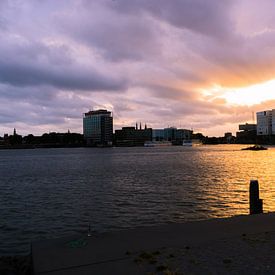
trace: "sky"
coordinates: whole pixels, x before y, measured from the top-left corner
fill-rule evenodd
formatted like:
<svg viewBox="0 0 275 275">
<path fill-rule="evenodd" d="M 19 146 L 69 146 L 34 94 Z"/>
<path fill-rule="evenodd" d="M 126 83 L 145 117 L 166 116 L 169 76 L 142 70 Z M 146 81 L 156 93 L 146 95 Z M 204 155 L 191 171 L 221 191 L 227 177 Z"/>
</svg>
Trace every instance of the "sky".
<svg viewBox="0 0 275 275">
<path fill-rule="evenodd" d="M 271 0 L 260 1 L 255 0 L 76 0 L 0 0 L 0 137 L 5 133 L 12 134 L 14 127 L 19 135 L 40 134 L 47 132 L 82 132 L 82 114 L 88 111 L 103 108 L 113 112 L 115 130 L 125 126 L 134 126 L 136 122 L 146 123 L 148 127 L 157 128 L 172 127 L 191 129 L 209 136 L 221 136 L 226 132 L 236 132 L 240 123 L 253 122 L 256 112 L 268 109 L 275 109 L 275 2 Z"/>
</svg>

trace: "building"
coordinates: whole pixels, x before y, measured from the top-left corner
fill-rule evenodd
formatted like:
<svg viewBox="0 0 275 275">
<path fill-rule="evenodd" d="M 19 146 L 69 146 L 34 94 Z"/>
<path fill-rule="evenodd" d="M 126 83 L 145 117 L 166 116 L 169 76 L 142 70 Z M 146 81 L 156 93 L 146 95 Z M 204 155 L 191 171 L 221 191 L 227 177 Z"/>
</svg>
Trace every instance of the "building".
<svg viewBox="0 0 275 275">
<path fill-rule="evenodd" d="M 226 143 L 231 143 L 233 139 L 233 136 L 231 132 L 226 132 L 224 135 L 225 144 Z"/>
<path fill-rule="evenodd" d="M 257 112 L 257 135 L 268 136 L 272 134 L 272 115 L 273 111 L 269 110 L 265 111 L 259 112 Z"/>
<path fill-rule="evenodd" d="M 243 124 L 240 124 L 239 126 L 239 130 L 242 131 L 247 131 L 245 132 L 250 131 L 256 131 L 257 129 L 257 124 L 252 124 L 247 123 Z"/>
<path fill-rule="evenodd" d="M 147 128 L 146 125 L 144 129 L 140 128 L 142 127 L 140 126 L 139 130 L 136 124 L 136 128 L 134 127 L 124 127 L 120 130 L 115 130 L 115 144 L 118 146 L 144 146 L 144 143 L 148 141 L 152 141 L 152 128 Z"/>
<path fill-rule="evenodd" d="M 236 142 L 239 143 L 256 143 L 257 131 L 257 125 L 255 124 L 251 124 L 245 123 L 247 124 L 240 124 L 239 127 L 239 132 L 236 133 Z"/>
<path fill-rule="evenodd" d="M 176 134 L 176 140 L 180 141 L 181 143 L 184 140 L 191 140 L 192 138 L 193 131 L 192 130 L 184 129 L 177 129 Z"/>
<path fill-rule="evenodd" d="M 177 130 L 178 129 L 174 127 L 170 127 L 168 128 L 164 128 L 164 140 L 168 141 L 172 141 L 176 140 Z"/>
<path fill-rule="evenodd" d="M 152 140 L 155 141 L 163 141 L 164 139 L 164 129 L 153 129 L 152 132 Z"/>
<path fill-rule="evenodd" d="M 192 139 L 192 135 L 193 131 L 192 130 L 182 129 L 178 129 L 174 127 L 168 127 L 170 128 L 158 129 L 153 129 L 152 132 L 152 140 L 155 141 L 170 141 L 174 143 L 172 144 L 182 144 L 183 139 L 184 140 L 188 140 Z"/>
<path fill-rule="evenodd" d="M 109 111 L 100 109 L 100 110 L 93 111 L 89 111 L 89 112 L 84 114 L 83 119 L 83 130 L 84 138 L 86 141 L 87 145 L 94 146 L 110 146 L 112 145 L 113 135 L 113 120 L 112 113 Z"/>
<path fill-rule="evenodd" d="M 164 140 L 168 141 L 172 141 L 175 144 L 182 144 L 183 140 L 190 140 L 192 139 L 192 135 L 193 131 L 192 130 L 182 129 L 178 129 L 174 127 L 164 128 Z"/>
<path fill-rule="evenodd" d="M 272 112 L 272 135 L 275 135 L 275 109 L 273 109 Z"/>
</svg>

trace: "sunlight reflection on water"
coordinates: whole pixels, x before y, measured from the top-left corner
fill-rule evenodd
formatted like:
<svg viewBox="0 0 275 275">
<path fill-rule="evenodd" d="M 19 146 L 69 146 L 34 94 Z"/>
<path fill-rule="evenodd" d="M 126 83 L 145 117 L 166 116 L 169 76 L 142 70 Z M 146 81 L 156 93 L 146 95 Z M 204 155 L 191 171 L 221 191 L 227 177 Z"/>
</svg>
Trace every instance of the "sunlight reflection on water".
<svg viewBox="0 0 275 275">
<path fill-rule="evenodd" d="M 271 148 L 267 151 L 241 151 L 239 145 L 228 145 L 224 146 L 202 146 L 193 148 L 179 147 L 155 148 L 115 148 L 95 149 L 91 148 L 22 150 L 0 151 L 0 204 L 1 214 L 0 235 L 0 254 L 21 253 L 28 251 L 30 239 L 36 239 L 58 237 L 74 233 L 85 232 L 91 222 L 92 229 L 101 232 L 105 231 L 175 222 L 248 214 L 248 192 L 250 179 L 258 179 L 260 184 L 260 196 L 264 201 L 264 211 L 275 211 L 275 148 Z"/>
</svg>

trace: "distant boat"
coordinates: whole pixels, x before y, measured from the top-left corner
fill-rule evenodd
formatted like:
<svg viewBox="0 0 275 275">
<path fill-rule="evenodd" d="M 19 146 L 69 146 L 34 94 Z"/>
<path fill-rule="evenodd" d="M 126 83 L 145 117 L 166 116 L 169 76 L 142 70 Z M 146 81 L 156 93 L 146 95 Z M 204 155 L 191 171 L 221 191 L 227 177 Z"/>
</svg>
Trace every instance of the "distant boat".
<svg viewBox="0 0 275 275">
<path fill-rule="evenodd" d="M 183 140 L 183 141 L 182 145 L 185 146 L 193 146 L 202 145 L 202 142 L 198 139 L 193 139 L 191 140 Z"/>
<path fill-rule="evenodd" d="M 193 144 L 192 140 L 183 140 L 183 144 L 181 145 L 186 146 L 192 146 Z"/>
<path fill-rule="evenodd" d="M 172 142 L 166 141 L 148 141 L 144 143 L 144 146 L 147 147 L 161 147 L 168 146 L 172 146 Z"/>
<path fill-rule="evenodd" d="M 251 146 L 246 148 L 242 148 L 241 150 L 247 150 L 258 151 L 263 150 L 267 150 L 269 149 L 265 147 L 260 145 L 253 145 L 255 146 Z"/>
</svg>

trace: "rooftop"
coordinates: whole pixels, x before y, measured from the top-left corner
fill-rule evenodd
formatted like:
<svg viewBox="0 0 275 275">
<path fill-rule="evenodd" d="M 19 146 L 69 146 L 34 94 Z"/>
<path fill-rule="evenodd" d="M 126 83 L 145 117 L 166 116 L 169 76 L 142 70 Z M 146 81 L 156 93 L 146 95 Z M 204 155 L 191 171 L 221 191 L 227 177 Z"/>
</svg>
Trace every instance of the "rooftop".
<svg viewBox="0 0 275 275">
<path fill-rule="evenodd" d="M 97 115 L 102 114 L 107 114 L 111 115 L 111 112 L 103 109 L 98 109 L 100 110 L 90 111 L 86 113 L 85 112 L 85 116 Z"/>
</svg>

